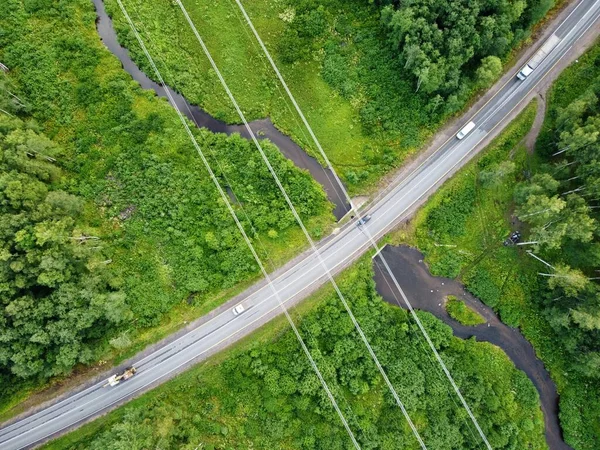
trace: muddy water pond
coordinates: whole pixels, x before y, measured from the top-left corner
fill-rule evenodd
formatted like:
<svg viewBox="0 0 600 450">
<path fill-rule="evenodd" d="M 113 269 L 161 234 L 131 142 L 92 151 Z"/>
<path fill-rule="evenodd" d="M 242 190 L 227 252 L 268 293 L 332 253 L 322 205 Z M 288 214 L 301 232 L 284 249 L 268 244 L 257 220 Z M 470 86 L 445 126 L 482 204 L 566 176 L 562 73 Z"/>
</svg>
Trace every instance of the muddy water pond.
<svg viewBox="0 0 600 450">
<path fill-rule="evenodd" d="M 167 98 L 167 89 L 172 96 L 178 108 L 193 122 L 199 127 L 204 128 L 216 133 L 232 134 L 237 133 L 249 140 L 250 135 L 244 125 L 231 125 L 216 119 L 196 105 L 192 105 L 179 93 L 168 87 L 154 82 L 143 72 L 139 68 L 130 57 L 128 51 L 119 44 L 110 18 L 107 14 L 102 0 L 93 0 L 97 15 L 97 29 L 103 43 L 120 61 L 125 71 L 145 89 L 153 89 L 158 96 Z M 336 182 L 333 174 L 330 169 L 324 167 L 314 158 L 310 156 L 297 144 L 289 137 L 278 130 L 268 118 L 253 121 L 249 123 L 250 128 L 259 139 L 268 139 L 278 147 L 284 156 L 292 161 L 297 167 L 307 170 L 316 181 L 321 184 L 329 200 L 335 205 L 334 214 L 339 221 L 350 209 L 342 189 Z"/>
<path fill-rule="evenodd" d="M 558 395 L 556 386 L 542 363 L 536 356 L 534 349 L 517 328 L 510 327 L 502 323 L 494 311 L 468 292 L 457 280 L 432 276 L 424 262 L 424 255 L 415 249 L 405 246 L 386 246 L 381 252 L 395 277 L 415 309 L 428 311 L 451 327 L 455 336 L 464 339 L 475 337 L 477 341 L 485 341 L 500 347 L 514 363 L 516 367 L 526 373 L 535 386 L 539 394 L 545 423 L 546 440 L 551 450 L 565 450 L 572 449 L 563 440 L 558 417 Z M 454 295 L 480 314 L 487 322 L 476 326 L 464 326 L 449 316 L 444 305 L 444 300 L 447 295 Z M 381 264 L 374 264 L 376 288 L 380 295 L 389 303 L 397 306 L 396 297 L 400 299 L 403 308 L 402 298 L 393 286 L 388 273 L 380 269 Z"/>
</svg>

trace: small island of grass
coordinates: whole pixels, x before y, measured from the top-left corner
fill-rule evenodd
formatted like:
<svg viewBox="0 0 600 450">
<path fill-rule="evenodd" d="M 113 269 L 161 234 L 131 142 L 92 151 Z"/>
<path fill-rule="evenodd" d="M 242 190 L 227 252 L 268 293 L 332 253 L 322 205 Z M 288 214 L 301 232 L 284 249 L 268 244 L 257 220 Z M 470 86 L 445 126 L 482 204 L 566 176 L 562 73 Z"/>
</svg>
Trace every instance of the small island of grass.
<svg viewBox="0 0 600 450">
<path fill-rule="evenodd" d="M 446 305 L 446 310 L 451 317 L 464 325 L 473 326 L 485 323 L 486 321 L 481 315 L 471 308 L 466 305 L 463 301 L 454 296 L 450 295 L 447 299 Z"/>
</svg>

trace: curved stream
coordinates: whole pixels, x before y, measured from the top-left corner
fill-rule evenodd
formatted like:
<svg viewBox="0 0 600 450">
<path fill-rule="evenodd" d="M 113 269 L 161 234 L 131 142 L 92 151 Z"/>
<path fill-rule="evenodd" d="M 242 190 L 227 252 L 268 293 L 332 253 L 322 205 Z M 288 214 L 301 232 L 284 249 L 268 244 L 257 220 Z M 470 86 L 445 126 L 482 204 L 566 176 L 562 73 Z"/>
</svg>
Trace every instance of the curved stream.
<svg viewBox="0 0 600 450">
<path fill-rule="evenodd" d="M 236 133 L 247 139 L 251 139 L 245 125 L 231 125 L 216 119 L 196 105 L 192 105 L 180 94 L 171 88 L 154 82 L 143 72 L 139 68 L 130 57 L 128 50 L 122 47 L 119 43 L 110 18 L 107 14 L 102 0 L 93 0 L 96 9 L 97 19 L 96 23 L 98 32 L 103 43 L 120 61 L 125 71 L 145 89 L 153 89 L 158 96 L 167 98 L 167 89 L 172 96 L 178 108 L 193 122 L 199 127 L 205 128 L 216 133 L 224 133 L 228 135 Z M 297 144 L 290 138 L 278 130 L 269 118 L 252 121 L 248 124 L 258 139 L 267 139 L 277 146 L 285 157 L 293 161 L 297 167 L 307 170 L 316 181 L 321 184 L 329 199 L 335 206 L 333 213 L 339 221 L 350 209 L 342 189 L 335 181 L 335 177 L 329 168 L 325 168 L 314 158 L 310 156 Z"/>
<path fill-rule="evenodd" d="M 488 342 L 500 347 L 513 362 L 518 369 L 526 373 L 535 386 L 539 394 L 544 417 L 546 441 L 551 450 L 572 450 L 563 440 L 558 415 L 558 395 L 556 386 L 541 361 L 537 358 L 534 349 L 518 329 L 507 326 L 500 320 L 493 310 L 465 290 L 464 286 L 455 280 L 431 275 L 425 263 L 423 254 L 413 248 L 405 246 L 388 246 L 381 251 L 391 270 L 415 309 L 428 311 L 451 327 L 455 336 L 465 339 L 475 336 L 476 340 Z M 487 322 L 476 326 L 464 326 L 450 317 L 444 306 L 444 298 L 448 295 L 454 295 L 478 312 Z M 401 299 L 399 293 L 389 287 L 394 285 L 389 278 L 389 274 L 382 272 L 377 264 L 374 264 L 376 288 L 379 294 L 389 303 L 397 306 L 394 293 Z"/>
<path fill-rule="evenodd" d="M 386 246 L 382 252 L 396 277 L 415 308 L 430 312 L 452 328 L 454 335 L 464 339 L 475 336 L 477 340 L 489 342 L 503 349 L 518 369 L 526 373 L 538 391 L 544 416 L 547 443 L 552 450 L 571 450 L 564 442 L 558 418 L 558 394 L 554 383 L 543 364 L 536 356 L 533 347 L 518 330 L 503 324 L 493 310 L 467 292 L 461 284 L 454 280 L 432 276 L 423 262 L 423 255 L 415 249 L 404 246 L 396 247 Z M 127 50 L 119 45 L 111 20 L 106 13 L 102 0 L 93 0 L 97 14 L 97 29 L 103 43 L 121 62 L 124 69 L 145 89 L 152 89 L 161 97 L 167 97 L 166 90 L 170 92 L 181 111 L 200 127 L 208 128 L 211 132 L 230 134 L 237 133 L 249 140 L 249 134 L 243 125 L 229 125 L 214 118 L 197 106 L 189 103 L 183 96 L 167 86 L 159 85 L 146 76 L 131 59 Z M 335 206 L 334 214 L 339 220 L 349 209 L 343 191 L 335 182 L 333 174 L 288 137 L 275 128 L 270 118 L 250 122 L 250 127 L 260 139 L 268 139 L 276 145 L 284 155 L 298 167 L 307 170 L 323 187 L 329 199 Z M 472 327 L 460 324 L 449 316 L 443 304 L 446 295 L 455 295 L 481 314 L 486 320 L 485 324 Z M 394 294 L 386 281 L 388 276 L 375 267 L 375 279 L 378 293 L 388 302 L 396 305 Z"/>
</svg>

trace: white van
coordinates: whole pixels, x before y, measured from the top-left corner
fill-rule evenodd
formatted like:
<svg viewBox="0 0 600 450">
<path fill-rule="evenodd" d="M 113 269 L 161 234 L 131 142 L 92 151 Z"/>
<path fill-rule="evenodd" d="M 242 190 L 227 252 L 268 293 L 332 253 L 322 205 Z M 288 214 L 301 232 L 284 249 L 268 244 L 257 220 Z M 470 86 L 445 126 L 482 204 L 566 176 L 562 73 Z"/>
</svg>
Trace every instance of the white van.
<svg viewBox="0 0 600 450">
<path fill-rule="evenodd" d="M 526 79 L 533 71 L 535 69 L 531 68 L 527 63 L 519 72 L 517 75 L 517 78 L 522 81 Z"/>
<path fill-rule="evenodd" d="M 466 125 L 457 133 L 456 137 L 460 140 L 461 140 L 475 128 L 475 123 L 471 121 Z"/>
</svg>

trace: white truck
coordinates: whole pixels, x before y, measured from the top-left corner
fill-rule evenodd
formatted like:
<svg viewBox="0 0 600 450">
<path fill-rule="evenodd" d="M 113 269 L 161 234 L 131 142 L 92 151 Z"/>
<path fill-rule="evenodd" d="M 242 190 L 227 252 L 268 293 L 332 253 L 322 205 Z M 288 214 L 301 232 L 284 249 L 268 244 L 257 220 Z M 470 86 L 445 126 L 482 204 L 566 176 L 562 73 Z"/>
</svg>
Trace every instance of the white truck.
<svg viewBox="0 0 600 450">
<path fill-rule="evenodd" d="M 542 46 L 527 63 L 518 73 L 517 76 L 518 79 L 523 81 L 536 69 L 552 50 L 556 47 L 560 40 L 554 33 Z"/>
</svg>

